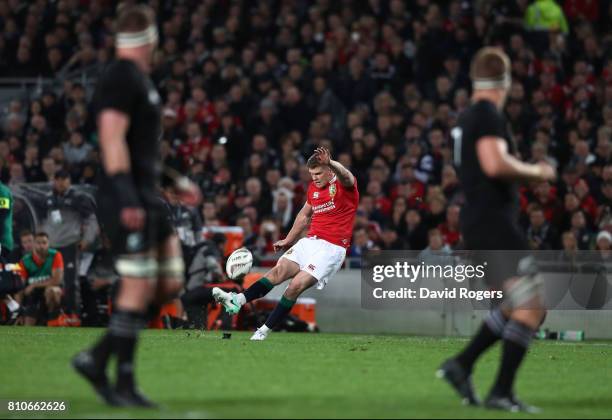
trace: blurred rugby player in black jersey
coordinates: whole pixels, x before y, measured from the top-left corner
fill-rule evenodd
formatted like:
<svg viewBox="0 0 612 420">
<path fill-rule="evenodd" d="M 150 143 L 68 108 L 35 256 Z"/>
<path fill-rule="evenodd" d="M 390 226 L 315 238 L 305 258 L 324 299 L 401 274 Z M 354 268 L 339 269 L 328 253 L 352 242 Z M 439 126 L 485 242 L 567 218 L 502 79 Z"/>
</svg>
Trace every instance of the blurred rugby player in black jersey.
<svg viewBox="0 0 612 420">
<path fill-rule="evenodd" d="M 90 349 L 79 353 L 73 360 L 73 367 L 93 385 L 96 391 L 108 404 L 123 406 L 153 406 L 151 402 L 139 392 L 134 379 L 134 354 L 139 332 L 146 325 L 148 311 L 176 297 L 182 288 L 184 267 L 179 240 L 167 218 L 163 204 L 158 197 L 158 185 L 162 171 L 159 147 L 161 132 L 161 99 L 149 76 L 152 55 L 157 45 L 157 32 L 153 10 L 147 5 L 120 7 L 116 28 L 116 59 L 108 65 L 98 82 L 93 98 L 103 166 L 97 199 L 100 225 L 111 242 L 111 250 L 116 260 L 116 269 L 121 277 L 120 287 L 107 333 Z M 194 205 L 200 201 L 200 189 L 184 178 L 176 178 L 179 197 L 187 204 Z M 113 355 L 117 357 L 117 382 L 115 386 L 110 384 L 106 372 L 108 360 Z"/>
<path fill-rule="evenodd" d="M 516 148 L 509 134 L 502 110 L 511 85 L 510 62 L 503 50 L 487 47 L 480 50 L 473 59 L 471 69 L 473 87 L 472 104 L 461 115 L 452 135 L 454 141 L 455 159 L 466 201 L 461 213 L 461 229 L 467 250 L 476 250 L 475 254 L 486 256 L 488 265 L 486 275 L 489 286 L 504 289 L 504 299 L 485 319 L 476 335 L 461 353 L 445 362 L 438 372 L 438 376 L 444 378 L 459 392 L 465 403 L 477 406 L 480 402 L 473 389 L 471 381 L 472 368 L 479 357 L 498 340 L 503 340 L 503 353 L 497 379 L 485 402 L 485 407 L 510 411 L 535 411 L 534 407 L 522 403 L 513 395 L 513 386 L 516 373 L 527 351 L 531 338 L 545 316 L 539 293 L 535 264 L 526 251 L 530 248 L 518 224 L 519 200 L 517 181 L 550 181 L 556 178 L 555 169 L 546 163 L 527 164 L 514 157 Z M 488 250 L 512 251 L 501 254 L 482 252 Z"/>
</svg>

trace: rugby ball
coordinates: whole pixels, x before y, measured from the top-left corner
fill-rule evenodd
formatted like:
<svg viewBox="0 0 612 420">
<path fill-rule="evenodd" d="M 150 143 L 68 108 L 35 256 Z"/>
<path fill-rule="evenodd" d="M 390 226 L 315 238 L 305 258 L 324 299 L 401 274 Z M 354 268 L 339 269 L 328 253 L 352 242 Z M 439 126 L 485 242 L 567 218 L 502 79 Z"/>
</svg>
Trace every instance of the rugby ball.
<svg viewBox="0 0 612 420">
<path fill-rule="evenodd" d="M 253 261 L 252 253 L 246 248 L 239 248 L 233 252 L 228 258 L 226 264 L 226 272 L 228 277 L 233 280 L 244 276 L 249 273 L 252 267 Z"/>
</svg>

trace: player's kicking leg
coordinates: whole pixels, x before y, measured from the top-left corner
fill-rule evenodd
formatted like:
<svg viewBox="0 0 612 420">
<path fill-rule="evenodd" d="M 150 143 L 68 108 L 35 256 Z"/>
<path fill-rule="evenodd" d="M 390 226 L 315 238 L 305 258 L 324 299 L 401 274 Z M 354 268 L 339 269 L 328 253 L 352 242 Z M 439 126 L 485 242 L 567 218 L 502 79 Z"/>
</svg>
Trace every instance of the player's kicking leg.
<svg viewBox="0 0 612 420">
<path fill-rule="evenodd" d="M 233 293 L 228 293 L 217 287 L 213 288 L 212 293 L 214 299 L 224 307 L 228 313 L 235 314 L 239 312 L 241 307 L 248 302 L 261 298 L 268 294 L 274 287 L 297 275 L 300 269 L 297 263 L 281 256 L 274 267 L 270 270 L 260 279 L 248 288 L 245 292 L 237 294 Z"/>
<path fill-rule="evenodd" d="M 304 291 L 317 284 L 317 279 L 305 271 L 300 271 L 292 280 L 277 305 L 264 324 L 258 329 L 256 331 L 251 338 L 252 341 L 260 341 L 265 340 L 270 331 L 271 331 L 288 315 L 298 298 Z"/>
<path fill-rule="evenodd" d="M 74 367 L 84 378 L 88 380 L 100 397 L 109 405 L 122 406 L 137 406 L 148 407 L 154 405 L 140 393 L 136 387 L 134 377 L 134 355 L 139 333 L 146 325 L 146 311 L 151 300 L 157 275 L 157 261 L 152 252 L 144 255 L 122 255 L 117 262 L 117 269 L 122 277 L 118 295 L 107 333 L 90 349 L 77 354 L 72 361 Z M 111 387 L 106 373 L 106 369 L 109 359 L 113 355 L 117 355 L 117 382 L 116 387 Z"/>
</svg>

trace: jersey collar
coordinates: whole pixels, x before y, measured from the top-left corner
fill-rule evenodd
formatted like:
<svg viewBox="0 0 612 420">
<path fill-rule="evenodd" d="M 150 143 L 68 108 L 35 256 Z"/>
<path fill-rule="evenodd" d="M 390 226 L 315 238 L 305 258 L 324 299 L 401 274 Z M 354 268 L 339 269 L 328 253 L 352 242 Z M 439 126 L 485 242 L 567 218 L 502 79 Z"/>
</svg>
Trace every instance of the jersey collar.
<svg viewBox="0 0 612 420">
<path fill-rule="evenodd" d="M 316 184 L 315 185 L 313 181 L 312 184 L 316 189 L 323 190 L 327 188 L 337 180 L 337 176 L 335 174 L 330 181 L 322 187 L 317 187 Z"/>
</svg>

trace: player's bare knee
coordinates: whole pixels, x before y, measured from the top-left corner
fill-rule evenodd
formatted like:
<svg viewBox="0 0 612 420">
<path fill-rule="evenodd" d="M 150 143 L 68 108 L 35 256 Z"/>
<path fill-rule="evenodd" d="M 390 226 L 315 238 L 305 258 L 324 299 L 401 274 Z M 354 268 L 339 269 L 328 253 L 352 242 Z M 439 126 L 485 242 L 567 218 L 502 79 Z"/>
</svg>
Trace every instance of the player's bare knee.
<svg viewBox="0 0 612 420">
<path fill-rule="evenodd" d="M 137 255 L 130 254 L 119 256 L 115 265 L 116 269 L 122 280 L 119 292 L 118 301 L 123 302 L 134 300 L 150 300 L 155 289 L 158 275 L 158 264 L 156 259 L 151 255 Z"/>
<path fill-rule="evenodd" d="M 279 261 L 276 266 L 275 266 L 264 275 L 267 279 L 268 278 L 273 285 L 277 285 L 283 283 L 287 278 L 286 270 Z"/>
<path fill-rule="evenodd" d="M 157 295 L 165 301 L 169 301 L 178 297 L 183 289 L 184 283 L 182 278 L 170 277 L 159 278 L 158 284 L 158 288 Z"/>
<path fill-rule="evenodd" d="M 537 329 L 542 323 L 545 318 L 546 314 L 546 309 L 542 308 L 539 308 L 535 310 L 533 321 L 534 321 L 534 329 Z"/>
<path fill-rule="evenodd" d="M 293 287 L 289 287 L 285 290 L 284 295 L 284 297 L 290 300 L 295 301 L 299 297 L 301 292 L 298 288 Z"/>
<path fill-rule="evenodd" d="M 265 277 L 269 279 L 271 283 L 276 284 L 277 279 L 278 275 L 278 265 L 275 266 L 264 274 L 264 278 Z"/>
<path fill-rule="evenodd" d="M 60 306 L 62 293 L 60 288 L 58 287 L 47 287 L 45 290 L 45 300 L 48 307 L 52 307 L 55 308 L 59 306 Z"/>
<path fill-rule="evenodd" d="M 128 277 L 122 278 L 119 290 L 119 294 L 141 295 L 144 296 L 152 293 L 155 289 L 156 281 L 147 279 Z"/>
<path fill-rule="evenodd" d="M 177 297 L 183 289 L 185 266 L 183 258 L 180 255 L 163 258 L 159 263 L 159 268 L 158 273 L 159 277 L 158 284 L 158 289 L 169 299 L 173 299 Z"/>
<path fill-rule="evenodd" d="M 144 311 L 148 306 L 154 297 L 156 282 L 152 279 L 125 277 L 121 279 L 120 286 L 116 301 L 117 307 L 125 310 Z"/>
<path fill-rule="evenodd" d="M 304 291 L 311 287 L 313 280 L 311 277 L 305 278 L 300 276 L 293 279 L 289 285 L 286 292 L 286 297 L 287 297 L 293 300 L 297 299 Z"/>
<path fill-rule="evenodd" d="M 525 325 L 534 330 L 538 329 L 543 319 L 546 312 L 544 308 L 536 308 L 532 309 L 520 309 L 513 311 L 510 318 Z"/>
<path fill-rule="evenodd" d="M 291 281 L 284 293 L 285 297 L 292 300 L 296 300 L 303 291 L 304 290 L 302 285 L 300 281 L 295 279 Z"/>
<path fill-rule="evenodd" d="M 166 291 L 167 295 L 173 298 L 177 298 L 180 294 L 183 289 L 184 285 L 183 277 L 179 278 L 174 277 L 176 278 L 170 278 L 166 280 Z"/>
</svg>

